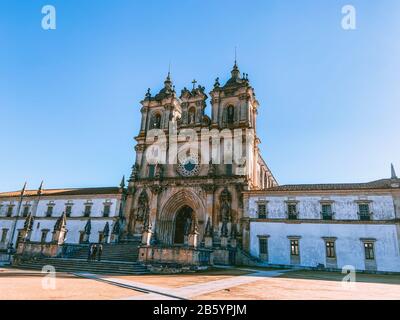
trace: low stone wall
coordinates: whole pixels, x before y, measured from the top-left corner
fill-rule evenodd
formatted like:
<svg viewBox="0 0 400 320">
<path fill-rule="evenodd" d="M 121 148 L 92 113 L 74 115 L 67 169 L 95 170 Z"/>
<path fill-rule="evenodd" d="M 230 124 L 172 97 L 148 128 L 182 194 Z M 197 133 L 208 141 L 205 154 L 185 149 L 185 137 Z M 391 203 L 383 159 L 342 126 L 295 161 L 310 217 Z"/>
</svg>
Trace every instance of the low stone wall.
<svg viewBox="0 0 400 320">
<path fill-rule="evenodd" d="M 44 257 L 42 256 L 49 257 L 54 257 L 58 256 L 61 252 L 61 250 L 62 246 L 61 246 L 56 243 L 51 243 L 31 242 L 21 242 L 18 244 L 17 251 L 17 255 L 25 257 L 38 257 L 36 256 Z"/>
<path fill-rule="evenodd" d="M 175 246 L 168 247 L 154 246 L 141 246 L 139 249 L 139 255 L 138 260 L 145 264 L 176 264 L 184 266 L 203 265 L 213 265 L 211 250 L 207 249 Z"/>
</svg>

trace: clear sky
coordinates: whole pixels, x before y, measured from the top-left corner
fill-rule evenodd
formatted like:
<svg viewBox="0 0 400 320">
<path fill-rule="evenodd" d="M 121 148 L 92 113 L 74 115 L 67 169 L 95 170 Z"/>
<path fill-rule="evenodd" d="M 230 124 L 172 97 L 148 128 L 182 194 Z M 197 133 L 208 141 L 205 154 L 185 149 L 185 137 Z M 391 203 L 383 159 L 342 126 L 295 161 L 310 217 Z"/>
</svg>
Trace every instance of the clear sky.
<svg viewBox="0 0 400 320">
<path fill-rule="evenodd" d="M 264 157 L 280 184 L 297 183 L 360 182 L 390 177 L 390 162 L 394 163 L 400 175 L 400 0 L 369 1 L 365 0 L 304 0 L 300 1 L 280 0 L 241 1 L 225 0 L 138 1 L 128 0 L 48 0 L 44 1 L 0 0 L 0 138 L 0 191 L 17 190 L 28 180 L 28 188 L 37 188 L 43 178 L 45 188 L 70 187 L 113 186 L 118 184 L 123 174 L 129 176 L 134 159 L 134 139 L 140 123 L 139 103 L 149 86 L 155 94 L 162 86 L 171 60 L 172 78 L 178 92 L 195 78 L 210 91 L 216 77 L 226 82 L 232 67 L 236 45 L 240 71 L 247 73 L 260 103 L 258 129 Z M 56 6 L 57 30 L 41 29 L 42 7 L 48 4 Z M 341 8 L 348 3 L 356 8 L 356 30 L 343 30 Z"/>
</svg>

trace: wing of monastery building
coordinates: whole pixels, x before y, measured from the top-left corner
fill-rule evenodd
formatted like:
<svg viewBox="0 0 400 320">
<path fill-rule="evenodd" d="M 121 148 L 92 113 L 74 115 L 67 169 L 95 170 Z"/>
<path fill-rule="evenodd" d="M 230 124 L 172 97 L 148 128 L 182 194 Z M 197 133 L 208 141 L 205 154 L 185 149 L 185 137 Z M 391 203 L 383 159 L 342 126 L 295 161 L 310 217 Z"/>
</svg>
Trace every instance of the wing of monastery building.
<svg viewBox="0 0 400 320">
<path fill-rule="evenodd" d="M 63 261 L 62 268 L 86 268 L 82 261 L 86 260 L 91 245 L 101 243 L 110 268 L 122 268 L 118 263 L 127 262 L 152 268 L 167 268 L 172 265 L 193 268 L 215 264 L 261 265 L 337 269 L 350 265 L 357 270 L 400 272 L 400 184 L 393 167 L 390 178 L 366 183 L 344 184 L 279 185 L 260 153 L 256 124 L 259 105 L 247 74 L 241 74 L 235 61 L 229 80 L 223 83 L 217 78 L 211 91 L 207 95 L 205 88 L 193 81 L 190 89 L 183 88 L 178 96 L 169 73 L 161 90 L 154 95 L 148 90 L 138 109 L 141 116 L 140 129 L 135 138 L 135 159 L 127 184 L 124 177 L 119 186 L 103 188 L 63 189 L 44 189 L 42 185 L 36 190 L 25 190 L 0 193 L 0 260 L 12 259 L 14 264 L 33 267 Z M 205 113 L 209 97 L 210 117 Z"/>
</svg>

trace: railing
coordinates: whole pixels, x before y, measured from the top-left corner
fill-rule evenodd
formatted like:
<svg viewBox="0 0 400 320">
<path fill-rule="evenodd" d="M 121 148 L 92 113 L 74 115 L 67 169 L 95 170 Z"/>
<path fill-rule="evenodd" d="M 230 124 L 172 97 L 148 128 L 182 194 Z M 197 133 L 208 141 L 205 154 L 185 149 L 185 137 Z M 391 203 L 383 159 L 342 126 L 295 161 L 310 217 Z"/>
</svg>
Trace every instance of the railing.
<svg viewBox="0 0 400 320">
<path fill-rule="evenodd" d="M 255 263 L 265 263 L 265 261 L 264 261 L 259 258 L 252 255 L 247 251 L 244 250 L 244 249 L 237 247 L 237 251 L 241 254 L 246 258 L 249 260 L 253 261 Z"/>
<path fill-rule="evenodd" d="M 372 212 L 370 213 L 358 213 L 360 212 L 357 213 L 360 221 L 370 221 L 372 216 Z"/>
<path fill-rule="evenodd" d="M 322 212 L 320 213 L 321 215 L 323 220 L 333 220 L 334 213 L 333 212 L 331 213 Z"/>
<path fill-rule="evenodd" d="M 258 213 L 257 211 L 257 218 L 260 219 L 266 219 L 267 217 L 267 213 L 266 212 L 262 213 Z"/>
<path fill-rule="evenodd" d="M 293 213 L 293 212 L 289 213 L 286 213 L 289 220 L 297 220 L 298 218 L 299 213 L 297 212 Z"/>
</svg>

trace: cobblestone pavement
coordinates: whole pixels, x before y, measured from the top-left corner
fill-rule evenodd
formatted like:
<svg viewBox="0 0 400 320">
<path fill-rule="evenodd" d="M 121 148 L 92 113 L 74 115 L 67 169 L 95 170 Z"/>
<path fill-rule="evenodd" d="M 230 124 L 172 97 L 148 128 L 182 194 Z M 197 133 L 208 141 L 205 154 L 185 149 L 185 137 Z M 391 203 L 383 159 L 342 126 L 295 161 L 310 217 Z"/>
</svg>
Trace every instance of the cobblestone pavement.
<svg viewBox="0 0 400 320">
<path fill-rule="evenodd" d="M 0 268 L 0 299 L 126 299 L 131 300 L 144 299 L 148 300 L 159 299 L 212 299 L 264 299 L 268 300 L 281 299 L 400 299 L 400 275 L 377 275 L 363 274 L 357 275 L 355 284 L 347 284 L 342 282 L 343 275 L 339 273 L 321 272 L 294 270 L 277 270 L 242 268 L 227 268 L 196 273 L 171 275 L 105 275 L 57 273 L 55 288 L 46 288 L 42 285 L 50 280 L 40 272 L 14 269 Z"/>
</svg>

